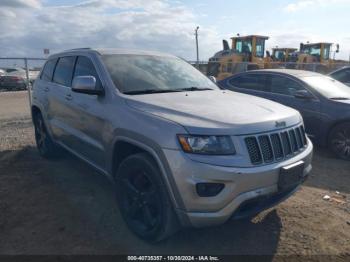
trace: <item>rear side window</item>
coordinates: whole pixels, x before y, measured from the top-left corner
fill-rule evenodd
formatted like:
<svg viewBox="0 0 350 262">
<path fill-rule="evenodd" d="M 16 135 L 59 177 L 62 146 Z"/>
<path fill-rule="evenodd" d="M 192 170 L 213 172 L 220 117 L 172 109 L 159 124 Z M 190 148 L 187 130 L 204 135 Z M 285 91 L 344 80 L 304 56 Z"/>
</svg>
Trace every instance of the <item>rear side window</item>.
<svg viewBox="0 0 350 262">
<path fill-rule="evenodd" d="M 72 57 L 65 57 L 59 58 L 56 68 L 54 72 L 53 81 L 56 83 L 69 87 L 71 86 L 74 65 L 75 61 L 75 57 L 71 56 Z"/>
<path fill-rule="evenodd" d="M 229 79 L 229 84 L 234 87 L 251 90 L 262 91 L 267 91 L 266 84 L 266 79 L 265 75 L 251 74 L 247 74 L 249 75 L 244 75 L 236 77 L 230 80 Z"/>
<path fill-rule="evenodd" d="M 77 60 L 75 68 L 74 77 L 79 76 L 94 76 L 96 80 L 96 88 L 101 88 L 102 86 L 100 79 L 94 66 L 92 62 L 89 58 L 83 56 L 79 56 Z"/>
<path fill-rule="evenodd" d="M 332 77 L 339 81 L 348 83 L 349 81 L 350 83 L 350 69 L 346 70 L 342 70 L 335 73 L 330 76 Z"/>
<path fill-rule="evenodd" d="M 283 76 L 271 75 L 272 76 L 268 76 L 270 84 L 270 92 L 273 93 L 286 95 L 293 96 L 296 91 L 301 90 L 305 90 L 302 86 L 302 85 L 295 81 L 289 78 Z"/>
<path fill-rule="evenodd" d="M 45 65 L 40 78 L 43 80 L 47 81 L 51 81 L 53 76 L 54 69 L 57 61 L 57 59 L 50 59 L 52 60 L 47 61 Z"/>
</svg>

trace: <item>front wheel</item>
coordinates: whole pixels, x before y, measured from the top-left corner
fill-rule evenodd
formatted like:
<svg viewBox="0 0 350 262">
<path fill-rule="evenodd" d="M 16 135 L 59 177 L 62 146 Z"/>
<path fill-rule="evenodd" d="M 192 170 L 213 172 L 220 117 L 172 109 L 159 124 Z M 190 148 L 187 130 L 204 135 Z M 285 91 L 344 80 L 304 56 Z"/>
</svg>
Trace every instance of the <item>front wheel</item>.
<svg viewBox="0 0 350 262">
<path fill-rule="evenodd" d="M 342 123 L 333 128 L 330 134 L 329 139 L 329 146 L 334 153 L 340 158 L 350 161 L 350 123 Z"/>
<path fill-rule="evenodd" d="M 176 216 L 173 210 L 165 187 L 162 182 L 161 175 L 157 166 L 151 157 L 144 153 L 139 153 L 128 157 L 120 164 L 116 176 L 116 188 L 117 198 L 121 213 L 126 223 L 131 231 L 141 238 L 148 241 L 155 242 L 159 241 L 175 233 L 178 227 Z"/>
</svg>

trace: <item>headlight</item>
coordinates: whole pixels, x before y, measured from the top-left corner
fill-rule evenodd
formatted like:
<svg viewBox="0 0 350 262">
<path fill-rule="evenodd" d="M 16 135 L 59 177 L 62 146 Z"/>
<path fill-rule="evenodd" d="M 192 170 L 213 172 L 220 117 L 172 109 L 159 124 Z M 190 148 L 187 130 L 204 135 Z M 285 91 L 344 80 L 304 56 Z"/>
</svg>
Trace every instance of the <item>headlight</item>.
<svg viewBox="0 0 350 262">
<path fill-rule="evenodd" d="M 233 143 L 230 136 L 204 136 L 182 135 L 178 135 L 178 138 L 183 150 L 188 153 L 202 154 L 223 155 L 232 155 L 236 153 Z"/>
</svg>

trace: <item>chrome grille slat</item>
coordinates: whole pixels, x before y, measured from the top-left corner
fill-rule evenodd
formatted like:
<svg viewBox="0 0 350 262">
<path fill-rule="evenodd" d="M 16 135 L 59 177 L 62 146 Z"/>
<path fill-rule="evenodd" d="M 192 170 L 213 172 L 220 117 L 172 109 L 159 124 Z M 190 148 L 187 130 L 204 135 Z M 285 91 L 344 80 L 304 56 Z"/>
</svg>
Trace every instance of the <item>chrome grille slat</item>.
<svg viewBox="0 0 350 262">
<path fill-rule="evenodd" d="M 247 136 L 244 140 L 250 157 L 251 163 L 255 165 L 266 163 L 270 163 L 276 161 L 280 161 L 287 158 L 291 157 L 299 152 L 304 149 L 307 143 L 304 127 L 302 125 L 293 128 L 289 128 L 278 132 L 263 134 Z"/>
<path fill-rule="evenodd" d="M 281 143 L 281 146 L 283 154 L 283 159 L 286 155 L 285 150 L 284 151 L 283 143 L 281 135 L 281 133 L 278 133 L 279 139 Z"/>
<path fill-rule="evenodd" d="M 296 134 L 298 144 L 299 148 L 299 149 L 303 147 L 304 146 L 303 143 L 300 131 L 298 127 L 294 129 Z"/>
<path fill-rule="evenodd" d="M 292 150 L 293 153 L 297 151 L 298 149 L 298 147 L 295 134 L 293 129 L 292 129 L 288 131 L 290 138 L 290 139 Z"/>
<path fill-rule="evenodd" d="M 303 145 L 306 146 L 307 144 L 306 136 L 305 131 L 303 126 L 298 127 L 300 128 L 301 136 L 303 141 Z"/>
</svg>

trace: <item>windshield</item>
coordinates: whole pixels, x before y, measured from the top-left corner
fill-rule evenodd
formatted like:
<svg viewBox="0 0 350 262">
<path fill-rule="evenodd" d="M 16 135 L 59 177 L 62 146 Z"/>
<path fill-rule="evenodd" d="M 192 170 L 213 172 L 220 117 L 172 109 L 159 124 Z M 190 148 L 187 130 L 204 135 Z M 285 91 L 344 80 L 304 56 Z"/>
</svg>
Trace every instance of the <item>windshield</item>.
<svg viewBox="0 0 350 262">
<path fill-rule="evenodd" d="M 321 54 L 321 48 L 320 44 L 315 44 L 317 45 L 310 45 L 304 46 L 303 50 L 301 51 L 307 54 L 313 55 L 316 56 L 320 56 Z"/>
<path fill-rule="evenodd" d="M 252 49 L 252 39 L 248 38 L 249 39 L 240 39 L 236 40 L 236 46 L 235 48 L 238 53 L 251 53 Z"/>
<path fill-rule="evenodd" d="M 312 76 L 308 77 L 303 77 L 303 80 L 322 95 L 330 99 L 350 99 L 350 88 L 342 83 L 330 77 L 326 76 Z"/>
<path fill-rule="evenodd" d="M 285 58 L 286 52 L 281 50 L 274 50 L 273 52 L 273 56 L 278 60 L 284 60 Z"/>
<path fill-rule="evenodd" d="M 118 55 L 104 55 L 103 59 L 112 79 L 116 86 L 122 93 L 129 94 L 134 94 L 164 92 L 187 91 L 193 91 L 213 89 L 218 89 L 218 87 L 210 80 L 191 65 L 181 59 L 174 57 L 146 55 L 135 55 L 122 54 Z"/>
</svg>

